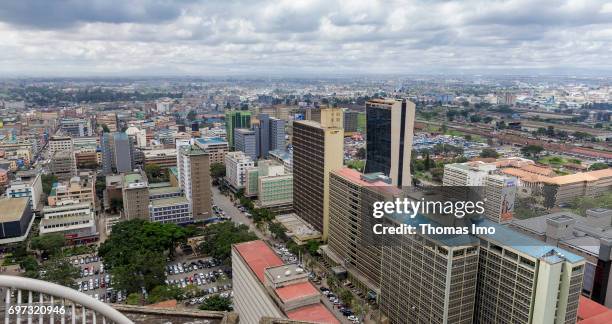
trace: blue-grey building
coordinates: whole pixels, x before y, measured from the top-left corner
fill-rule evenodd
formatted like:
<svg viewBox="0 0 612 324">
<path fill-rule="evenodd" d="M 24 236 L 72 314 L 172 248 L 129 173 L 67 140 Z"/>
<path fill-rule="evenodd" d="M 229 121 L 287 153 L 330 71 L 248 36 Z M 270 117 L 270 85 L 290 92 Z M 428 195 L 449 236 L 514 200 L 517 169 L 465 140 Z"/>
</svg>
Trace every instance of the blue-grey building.
<svg viewBox="0 0 612 324">
<path fill-rule="evenodd" d="M 236 151 L 240 151 L 244 153 L 248 156 L 254 161 L 256 161 L 258 156 L 256 133 L 256 131 L 242 128 L 234 129 L 234 142 Z"/>
<path fill-rule="evenodd" d="M 257 156 L 260 158 L 267 159 L 270 151 L 275 150 L 281 150 L 285 149 L 285 138 L 286 134 L 285 129 L 285 121 L 283 120 L 272 117 L 266 114 L 258 114 L 259 126 L 255 127 L 257 142 Z"/>
</svg>

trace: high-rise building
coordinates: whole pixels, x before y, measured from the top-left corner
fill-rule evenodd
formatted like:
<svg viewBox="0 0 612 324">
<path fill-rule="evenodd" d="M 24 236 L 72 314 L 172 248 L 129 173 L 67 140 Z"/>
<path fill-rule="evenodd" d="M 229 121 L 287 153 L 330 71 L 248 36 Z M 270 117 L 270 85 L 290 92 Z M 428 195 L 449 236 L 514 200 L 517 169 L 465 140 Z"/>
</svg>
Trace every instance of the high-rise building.
<svg viewBox="0 0 612 324">
<path fill-rule="evenodd" d="M 239 128 L 234 130 L 234 138 L 235 150 L 243 152 L 253 160 L 256 161 L 258 157 L 258 154 L 256 133 L 254 130 Z"/>
<path fill-rule="evenodd" d="M 553 246 L 543 244 L 537 240 L 525 237 L 503 226 L 496 225 L 496 233 L 492 235 L 480 235 L 478 275 L 478 284 L 476 288 L 476 304 L 474 316 L 474 323 L 576 323 L 578 306 L 582 286 L 585 264 L 584 258 Z M 490 225 L 495 224 L 485 220 L 482 225 Z"/>
<path fill-rule="evenodd" d="M 141 170 L 137 172 L 132 172 L 124 174 L 122 184 L 122 192 L 124 215 L 125 219 L 142 219 L 149 220 L 149 193 L 148 180 L 145 173 Z"/>
<path fill-rule="evenodd" d="M 417 234 L 403 235 L 384 235 L 381 250 L 381 274 L 380 281 L 381 285 L 379 300 L 381 310 L 388 318 L 390 323 L 425 323 L 464 324 L 473 323 L 478 267 L 478 240 L 468 235 L 452 235 L 433 237 L 422 235 L 418 231 Z M 405 222 L 415 226 L 426 221 L 422 216 L 412 219 L 408 218 Z M 393 225 L 404 223 L 386 218 Z"/>
<path fill-rule="evenodd" d="M 128 172 L 133 169 L 133 164 L 132 143 L 127 134 L 125 133 L 113 133 L 113 159 L 115 168 L 117 173 Z"/>
<path fill-rule="evenodd" d="M 321 292 L 308 280 L 308 273 L 296 264 L 284 264 L 283 260 L 264 242 L 259 240 L 232 245 L 232 263 L 235 311 L 239 314 L 241 323 L 254 324 L 262 323 L 262 319 L 272 318 L 283 319 L 283 323 L 314 323 L 339 324 L 340 322 L 334 315 L 321 301 Z"/>
<path fill-rule="evenodd" d="M 117 132 L 118 128 L 117 127 L 117 115 L 114 113 L 101 113 L 96 116 L 96 124 L 101 127 L 103 127 L 102 125 L 106 126 L 109 132 Z"/>
<path fill-rule="evenodd" d="M 247 169 L 254 167 L 254 162 L 250 157 L 239 151 L 227 153 L 225 157 L 226 175 L 227 181 L 231 187 L 235 190 L 237 190 L 245 187 L 247 179 Z"/>
<path fill-rule="evenodd" d="M 407 99 L 374 99 L 366 102 L 366 158 L 365 173 L 381 172 L 392 179 L 392 184 L 399 187 L 412 185 L 410 165 L 415 116 L 415 104 Z"/>
<path fill-rule="evenodd" d="M 259 125 L 255 125 L 255 129 L 257 140 L 257 156 L 263 159 L 267 159 L 270 151 L 284 149 L 285 147 L 285 138 L 286 134 L 285 129 L 285 121 L 277 118 L 271 117 L 266 114 L 258 114 Z"/>
<path fill-rule="evenodd" d="M 56 151 L 65 150 L 73 151 L 73 145 L 73 141 L 71 137 L 67 136 L 52 136 L 49 140 L 48 144 L 49 146 L 49 152 L 50 156 L 53 156 Z"/>
<path fill-rule="evenodd" d="M 63 118 L 62 118 L 60 121 L 59 129 L 63 134 L 68 135 L 72 137 L 85 137 L 92 136 L 93 132 L 91 125 L 91 121 L 88 119 Z"/>
<path fill-rule="evenodd" d="M 134 167 L 134 145 L 129 136 L 125 133 L 115 132 L 117 133 L 104 133 L 101 138 L 102 156 L 102 166 L 104 174 L 128 172 L 132 171 Z"/>
<path fill-rule="evenodd" d="M 324 254 L 332 264 L 342 265 L 349 272 L 349 280 L 365 294 L 371 291 L 380 291 L 380 262 L 381 254 L 380 247 L 368 233 L 372 227 L 372 207 L 374 202 L 389 200 L 400 194 L 400 190 L 389 183 L 389 179 L 380 173 L 370 174 L 362 174 L 353 169 L 343 167 L 330 173 L 330 219 L 328 245 L 324 248 Z"/>
<path fill-rule="evenodd" d="M 476 219 L 463 224 L 494 228 L 496 234 L 460 234 L 426 235 L 418 231 L 413 235 L 384 235 L 382 247 L 380 308 L 392 323 L 575 323 L 585 262 L 583 258 L 553 246 L 549 246 L 485 219 Z M 396 216 L 384 217 L 391 225 L 408 224 L 419 227 L 426 224 L 436 227 L 441 225 L 418 214 L 415 218 Z"/>
<path fill-rule="evenodd" d="M 59 179 L 64 180 L 69 179 L 76 175 L 77 169 L 75 156 L 73 151 L 69 150 L 57 150 L 52 156 L 49 165 L 50 172 L 54 175 Z"/>
<path fill-rule="evenodd" d="M 285 137 L 286 139 L 286 132 L 285 128 L 286 124 L 285 120 L 280 119 L 271 117 L 270 120 L 270 150 L 285 150 L 286 142 Z"/>
<path fill-rule="evenodd" d="M 293 125 L 293 169 L 294 177 L 293 181 L 294 209 L 297 215 L 313 226 L 317 230 L 321 232 L 323 239 L 327 239 L 329 227 L 329 172 L 341 168 L 343 164 L 343 144 L 342 113 L 341 109 L 326 108 L 321 110 L 321 123 L 310 121 L 296 121 Z"/>
<path fill-rule="evenodd" d="M 197 146 L 193 145 L 183 145 L 179 147 L 178 157 L 179 183 L 184 192 L 186 197 L 190 204 L 190 209 L 194 222 L 202 221 L 212 216 L 212 198 L 209 155 Z"/>
<path fill-rule="evenodd" d="M 238 128 L 242 128 L 251 129 L 251 111 L 233 110 L 227 110 L 225 113 L 226 133 L 227 139 L 230 149 L 234 149 L 235 145 L 234 140 L 234 130 Z"/>
<path fill-rule="evenodd" d="M 219 137 L 207 137 L 205 138 L 198 138 L 195 140 L 195 144 L 207 153 L 209 154 L 210 162 L 211 164 L 216 163 L 224 164 L 225 154 L 229 151 L 228 142 Z"/>
<path fill-rule="evenodd" d="M 479 161 L 462 163 L 448 164 L 444 167 L 443 185 L 457 187 L 478 187 L 485 200 L 485 209 L 484 216 L 493 221 L 499 223 L 504 223 L 512 220 L 517 186 L 517 179 L 513 177 L 503 175 L 495 174 L 497 167 L 495 163 L 486 163 Z"/>
<path fill-rule="evenodd" d="M 345 111 L 344 109 L 344 119 L 343 126 L 345 133 L 350 133 L 359 131 L 358 130 L 358 121 L 360 113 L 361 112 L 346 109 Z"/>
</svg>

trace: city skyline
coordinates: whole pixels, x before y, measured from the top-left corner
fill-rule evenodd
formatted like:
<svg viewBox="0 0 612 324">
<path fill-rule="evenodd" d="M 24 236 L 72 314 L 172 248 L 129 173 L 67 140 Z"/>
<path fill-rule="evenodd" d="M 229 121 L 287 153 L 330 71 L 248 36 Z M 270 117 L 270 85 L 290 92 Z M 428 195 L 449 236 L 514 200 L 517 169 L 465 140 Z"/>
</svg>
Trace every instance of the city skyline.
<svg viewBox="0 0 612 324">
<path fill-rule="evenodd" d="M 265 1 L 258 2 L 144 1 L 128 2 L 96 1 L 83 4 L 66 1 L 3 3 L 0 7 L 0 36 L 3 40 L 0 73 L 7 77 L 24 76 L 235 76 L 250 75 L 273 76 L 317 76 L 395 74 L 517 74 L 604 75 L 612 69 L 604 63 L 610 61 L 612 5 L 601 1 L 552 1 L 536 2 L 512 0 L 492 3 L 483 1 L 343 1 Z"/>
</svg>

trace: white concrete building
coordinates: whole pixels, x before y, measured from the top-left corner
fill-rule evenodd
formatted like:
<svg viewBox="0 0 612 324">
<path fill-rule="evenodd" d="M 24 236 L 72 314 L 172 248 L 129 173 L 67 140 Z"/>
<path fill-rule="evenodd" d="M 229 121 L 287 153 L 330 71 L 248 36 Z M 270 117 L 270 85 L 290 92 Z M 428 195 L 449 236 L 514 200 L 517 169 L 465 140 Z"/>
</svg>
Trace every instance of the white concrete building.
<svg viewBox="0 0 612 324">
<path fill-rule="evenodd" d="M 40 234 L 61 233 L 68 239 L 75 243 L 87 243 L 97 240 L 98 234 L 95 218 L 95 213 L 90 202 L 81 203 L 74 201 L 63 201 L 62 204 L 52 207 L 45 207 L 43 210 L 43 218 L 40 223 Z"/>
<path fill-rule="evenodd" d="M 233 188 L 238 189 L 244 188 L 246 183 L 246 170 L 251 167 L 254 167 L 254 161 L 250 157 L 239 151 L 234 152 L 230 152 L 225 155 L 226 178 L 228 182 Z"/>
</svg>

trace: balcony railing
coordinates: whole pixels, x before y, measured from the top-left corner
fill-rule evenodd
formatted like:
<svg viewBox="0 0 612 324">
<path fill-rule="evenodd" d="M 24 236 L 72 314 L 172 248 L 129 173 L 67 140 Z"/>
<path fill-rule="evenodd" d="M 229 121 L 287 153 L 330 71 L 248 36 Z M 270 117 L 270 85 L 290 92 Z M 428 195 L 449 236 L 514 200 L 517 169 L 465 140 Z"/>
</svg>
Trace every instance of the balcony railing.
<svg viewBox="0 0 612 324">
<path fill-rule="evenodd" d="M 0 307 L 0 322 L 3 315 L 5 324 L 22 323 L 59 323 L 63 324 L 72 323 L 94 324 L 101 323 L 134 324 L 131 320 L 110 306 L 87 295 L 70 288 L 44 281 L 34 279 L 12 276 L 0 275 L 0 297 L 4 299 L 4 305 Z"/>
</svg>

